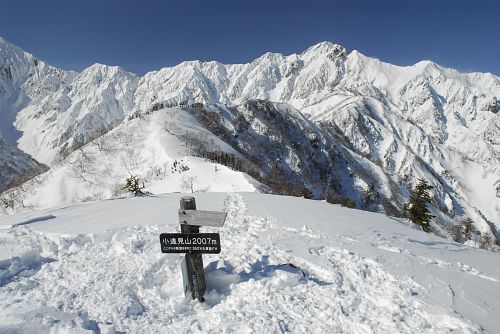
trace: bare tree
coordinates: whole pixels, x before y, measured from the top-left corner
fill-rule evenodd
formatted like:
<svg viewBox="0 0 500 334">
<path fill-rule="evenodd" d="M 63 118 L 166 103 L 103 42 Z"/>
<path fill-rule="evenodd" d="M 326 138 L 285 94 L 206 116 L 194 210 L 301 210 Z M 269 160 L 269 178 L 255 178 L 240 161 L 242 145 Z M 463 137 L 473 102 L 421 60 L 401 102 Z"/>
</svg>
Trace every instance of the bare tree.
<svg viewBox="0 0 500 334">
<path fill-rule="evenodd" d="M 95 180 L 99 174 L 96 169 L 94 162 L 94 156 L 85 149 L 85 147 L 80 147 L 77 151 L 73 156 L 73 159 L 69 159 L 67 164 L 71 166 L 74 175 L 79 177 L 85 182 L 92 184 L 96 184 Z M 91 180 L 94 179 L 94 181 Z"/>
<path fill-rule="evenodd" d="M 167 120 L 163 122 L 162 127 L 164 131 L 172 135 L 175 135 L 175 132 L 177 132 L 179 128 L 178 127 L 173 120 L 173 116 L 170 120 Z"/>
<path fill-rule="evenodd" d="M 107 146 L 107 141 L 105 137 L 106 136 L 101 136 L 94 139 L 93 143 L 97 146 L 97 147 L 99 151 L 107 151 L 108 147 Z"/>
<path fill-rule="evenodd" d="M 194 193 L 194 185 L 197 180 L 197 177 L 195 176 L 184 176 L 182 179 L 181 188 L 185 190 L 186 192 L 189 191 L 192 193 Z"/>
</svg>

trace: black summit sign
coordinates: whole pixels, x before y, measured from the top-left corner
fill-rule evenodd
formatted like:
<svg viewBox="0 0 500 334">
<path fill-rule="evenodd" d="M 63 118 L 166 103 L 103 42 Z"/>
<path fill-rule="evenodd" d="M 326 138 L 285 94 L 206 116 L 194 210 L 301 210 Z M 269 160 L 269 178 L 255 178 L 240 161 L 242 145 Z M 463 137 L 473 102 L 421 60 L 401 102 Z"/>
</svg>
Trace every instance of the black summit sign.
<svg viewBox="0 0 500 334">
<path fill-rule="evenodd" d="M 216 254 L 221 253 L 220 238 L 218 233 L 162 233 L 160 236 L 161 249 L 162 253 L 209 253 Z"/>
</svg>

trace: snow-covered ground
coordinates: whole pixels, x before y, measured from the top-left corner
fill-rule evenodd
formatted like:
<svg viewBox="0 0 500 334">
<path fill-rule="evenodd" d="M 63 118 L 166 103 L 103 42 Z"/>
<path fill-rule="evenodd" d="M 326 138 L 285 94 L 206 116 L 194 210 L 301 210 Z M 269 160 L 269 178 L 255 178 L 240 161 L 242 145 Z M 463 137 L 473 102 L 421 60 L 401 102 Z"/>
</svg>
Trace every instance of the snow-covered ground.
<svg viewBox="0 0 500 334">
<path fill-rule="evenodd" d="M 181 193 L 100 201 L 0 218 L 0 333 L 78 333 L 83 332 L 116 333 L 305 333 L 500 333 L 500 255 L 454 243 L 414 229 L 410 224 L 379 214 L 343 208 L 320 201 L 252 193 L 196 193 L 197 209 L 228 211 L 228 218 L 223 228 L 201 228 L 207 232 L 221 232 L 222 252 L 216 255 L 204 255 L 207 284 L 206 302 L 186 301 L 183 294 L 180 266 L 181 255 L 160 253 L 159 233 L 178 231 L 177 210 Z"/>
</svg>

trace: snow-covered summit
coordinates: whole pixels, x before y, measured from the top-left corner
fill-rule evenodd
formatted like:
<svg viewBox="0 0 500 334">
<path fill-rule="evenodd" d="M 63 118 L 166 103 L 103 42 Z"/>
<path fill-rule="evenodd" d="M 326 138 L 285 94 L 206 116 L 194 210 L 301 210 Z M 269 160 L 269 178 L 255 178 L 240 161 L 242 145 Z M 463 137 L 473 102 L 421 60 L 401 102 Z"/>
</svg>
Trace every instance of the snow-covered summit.
<svg viewBox="0 0 500 334">
<path fill-rule="evenodd" d="M 348 52 L 342 45 L 330 42 L 331 41 L 324 41 L 316 44 L 308 48 L 300 54 L 300 58 L 316 58 L 322 55 L 330 55 L 330 57 L 335 56 L 346 56 Z"/>
<path fill-rule="evenodd" d="M 243 193 L 196 194 L 196 206 L 202 210 L 227 211 L 228 217 L 223 228 L 202 228 L 202 232 L 220 232 L 222 253 L 203 255 L 206 283 L 205 304 L 185 300 L 180 265 L 182 257 L 177 254 L 162 254 L 158 238 L 160 233 L 178 231 L 179 194 L 163 194 L 157 196 L 108 200 L 0 218 L 0 332 L 112 333 L 129 332 L 138 333 L 169 332 L 176 333 L 291 333 L 498 333 L 500 329 L 500 254 L 467 247 L 414 229 L 402 221 L 379 214 L 343 208 L 323 202 L 290 197 Z"/>
</svg>

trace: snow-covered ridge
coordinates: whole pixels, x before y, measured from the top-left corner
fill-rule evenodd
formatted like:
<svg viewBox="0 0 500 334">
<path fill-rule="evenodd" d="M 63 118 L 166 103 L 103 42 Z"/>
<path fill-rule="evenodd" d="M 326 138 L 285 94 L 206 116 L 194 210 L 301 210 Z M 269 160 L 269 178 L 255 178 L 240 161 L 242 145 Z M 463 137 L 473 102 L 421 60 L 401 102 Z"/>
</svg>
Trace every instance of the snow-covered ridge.
<svg viewBox="0 0 500 334">
<path fill-rule="evenodd" d="M 123 133 L 127 131 L 129 116 L 142 115 L 163 109 L 189 106 L 196 102 L 203 103 L 208 116 L 218 114 L 201 125 L 211 130 L 239 136 L 236 140 L 226 137 L 223 141 L 244 158 L 260 157 L 268 166 L 274 159 L 281 169 L 292 171 L 318 197 L 331 190 L 339 196 L 354 198 L 360 207 L 363 192 L 372 184 L 392 205 L 400 206 L 415 179 L 422 176 L 435 185 L 435 208 L 446 222 L 464 215 L 471 216 L 483 231 L 500 224 L 500 207 L 498 195 L 500 144 L 500 79 L 494 75 L 481 73 L 463 73 L 426 61 L 404 67 L 388 64 L 353 51 L 349 52 L 339 45 L 328 42 L 319 43 L 299 54 L 287 55 L 267 53 L 248 64 L 225 65 L 218 62 L 191 61 L 145 74 L 139 77 L 120 68 L 97 64 L 79 73 L 63 71 L 49 66 L 4 40 L 0 40 L 0 101 L 2 120 L 0 129 L 8 141 L 41 162 L 54 165 L 53 174 L 58 168 L 53 161 L 61 162 L 74 150 L 113 129 Z M 269 133 L 269 125 L 263 123 L 266 106 L 248 113 L 244 109 L 249 100 L 269 101 L 278 115 L 283 115 L 279 126 L 286 129 L 294 127 L 294 120 L 287 124 L 287 110 L 292 110 L 308 120 L 295 127 L 301 133 L 283 132 L 292 139 L 275 136 L 272 140 L 277 144 L 287 143 L 281 151 L 257 153 L 244 148 L 259 134 Z M 315 156 L 330 162 L 326 164 L 332 169 L 330 158 L 338 155 L 335 182 L 324 182 L 332 173 L 306 175 L 303 162 L 308 159 L 303 153 L 312 148 L 305 144 L 297 146 L 296 138 L 318 137 L 323 145 Z M 242 134 L 236 133 L 236 120 L 249 124 Z M 141 121 L 152 122 L 156 117 L 142 117 Z M 166 114 L 176 114 L 175 109 Z"/>
</svg>

